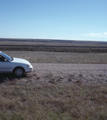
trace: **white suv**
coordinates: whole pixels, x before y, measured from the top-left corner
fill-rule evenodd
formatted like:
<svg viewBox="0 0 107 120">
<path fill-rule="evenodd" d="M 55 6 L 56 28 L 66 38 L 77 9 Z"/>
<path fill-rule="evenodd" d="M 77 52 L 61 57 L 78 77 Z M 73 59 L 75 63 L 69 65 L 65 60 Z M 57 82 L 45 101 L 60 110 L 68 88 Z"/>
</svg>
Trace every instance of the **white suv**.
<svg viewBox="0 0 107 120">
<path fill-rule="evenodd" d="M 24 73 L 28 72 L 32 72 L 33 70 L 33 66 L 29 63 L 30 62 L 24 59 L 18 58 L 13 58 L 0 51 L 0 73 L 10 73 L 8 72 L 12 73 L 16 74 L 15 75 L 19 77 L 23 75 Z"/>
</svg>

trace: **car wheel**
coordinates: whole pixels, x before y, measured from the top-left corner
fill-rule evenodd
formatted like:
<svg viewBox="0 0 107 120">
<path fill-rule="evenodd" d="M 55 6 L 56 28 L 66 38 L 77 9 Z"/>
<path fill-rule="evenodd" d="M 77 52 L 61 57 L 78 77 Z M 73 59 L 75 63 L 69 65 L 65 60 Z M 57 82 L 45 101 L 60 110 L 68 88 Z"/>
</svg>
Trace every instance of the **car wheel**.
<svg viewBox="0 0 107 120">
<path fill-rule="evenodd" d="M 22 68 L 15 68 L 14 71 L 15 76 L 19 77 L 23 76 L 24 72 L 24 69 Z"/>
</svg>

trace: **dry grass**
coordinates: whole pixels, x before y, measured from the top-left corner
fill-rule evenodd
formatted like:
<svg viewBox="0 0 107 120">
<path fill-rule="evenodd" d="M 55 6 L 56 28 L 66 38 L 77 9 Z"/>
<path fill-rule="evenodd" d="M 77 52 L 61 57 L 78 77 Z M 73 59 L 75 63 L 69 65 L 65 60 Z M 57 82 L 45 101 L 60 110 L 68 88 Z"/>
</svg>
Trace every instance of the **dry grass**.
<svg viewBox="0 0 107 120">
<path fill-rule="evenodd" d="M 29 51 L 2 51 L 4 52 L 11 56 L 20 58 L 24 58 L 30 61 L 30 62 L 37 63 L 84 63 L 88 64 L 86 63 L 97 64 L 107 64 L 107 53 L 72 53 L 62 52 L 64 53 L 60 52 L 45 52 Z"/>
<path fill-rule="evenodd" d="M 58 81 L 62 80 L 62 76 L 57 76 L 56 78 L 50 73 L 43 77 L 51 83 L 49 84 L 35 84 L 30 81 L 39 81 L 41 80 L 41 76 L 37 75 L 36 73 L 32 73 L 33 76 L 28 76 L 28 78 L 24 78 L 20 79 L 14 78 L 10 80 L 9 81 L 7 77 L 4 82 L 0 84 L 0 120 L 107 120 L 107 85 L 102 84 L 100 85 L 85 85 L 81 84 L 81 82 L 83 78 L 82 74 L 78 74 L 80 79 L 76 80 L 75 84 L 66 85 L 62 84 L 55 84 L 56 82 L 58 83 Z M 107 64 L 107 53 L 69 53 L 63 52 L 65 53 L 55 52 L 44 52 L 22 51 L 2 51 L 12 56 L 17 57 L 24 58 L 30 61 L 31 62 L 36 62 L 40 63 L 44 62 L 49 63 L 102 63 L 100 64 L 105 63 Z M 72 81 L 76 75 L 75 74 L 71 74 L 66 77 L 68 78 L 67 79 L 68 83 Z M 99 74 L 99 78 L 103 76 L 103 74 Z"/>
<path fill-rule="evenodd" d="M 17 85 L 17 81 L 13 84 L 15 85 L 11 84 L 11 81 L 7 81 L 5 84 L 1 84 L 0 87 L 0 120 L 50 120 L 106 120 L 107 118 L 107 86 L 92 86 L 74 85 L 68 86 L 52 85 L 48 86 L 46 85 L 38 86 L 33 84 L 29 85 Z"/>
<path fill-rule="evenodd" d="M 107 118 L 107 84 L 100 84 L 98 85 L 97 83 L 84 85 L 82 83 L 84 78 L 83 74 L 67 74 L 69 75 L 63 77 L 59 76 L 54 76 L 51 72 L 47 74 L 43 74 L 43 77 L 35 73 L 37 72 L 32 72 L 34 73 L 29 74 L 25 77 L 21 78 L 16 78 L 9 74 L 5 74 L 1 76 L 4 78 L 4 83 L 3 81 L 0 85 L 0 120 L 106 120 Z M 59 83 L 65 78 L 66 78 L 66 83 L 62 84 Z M 98 74 L 99 77 L 103 78 L 104 74 Z"/>
</svg>

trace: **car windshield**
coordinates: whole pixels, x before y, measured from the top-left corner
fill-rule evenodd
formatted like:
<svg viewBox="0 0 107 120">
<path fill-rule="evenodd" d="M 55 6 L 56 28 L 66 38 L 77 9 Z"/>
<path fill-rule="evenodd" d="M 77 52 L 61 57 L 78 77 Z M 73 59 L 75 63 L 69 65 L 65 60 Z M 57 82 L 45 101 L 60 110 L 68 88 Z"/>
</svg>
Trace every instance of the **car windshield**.
<svg viewBox="0 0 107 120">
<path fill-rule="evenodd" d="M 1 51 L 1 55 L 7 59 L 8 61 L 12 61 L 13 59 L 13 58 L 9 56 L 2 52 Z"/>
</svg>

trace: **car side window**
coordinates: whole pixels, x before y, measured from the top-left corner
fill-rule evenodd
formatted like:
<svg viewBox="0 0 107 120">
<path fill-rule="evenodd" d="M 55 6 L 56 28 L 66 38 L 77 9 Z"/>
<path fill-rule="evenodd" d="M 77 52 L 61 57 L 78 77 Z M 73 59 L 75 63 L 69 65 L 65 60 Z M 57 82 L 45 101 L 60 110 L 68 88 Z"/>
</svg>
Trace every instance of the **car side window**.
<svg viewBox="0 0 107 120">
<path fill-rule="evenodd" d="M 5 61 L 3 57 L 0 55 L 0 62 L 4 62 Z"/>
</svg>

